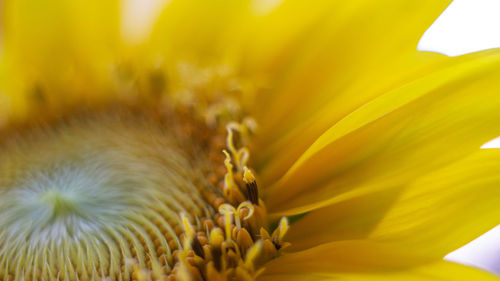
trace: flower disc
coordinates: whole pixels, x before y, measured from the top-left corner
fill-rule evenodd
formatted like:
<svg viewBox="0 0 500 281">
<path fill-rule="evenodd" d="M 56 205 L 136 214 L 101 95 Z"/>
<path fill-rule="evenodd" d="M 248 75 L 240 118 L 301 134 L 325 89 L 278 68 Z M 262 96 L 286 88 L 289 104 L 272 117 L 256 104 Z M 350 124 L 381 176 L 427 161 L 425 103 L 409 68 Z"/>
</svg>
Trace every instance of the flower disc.
<svg viewBox="0 0 500 281">
<path fill-rule="evenodd" d="M 141 268 L 154 269 L 165 272 L 173 265 L 172 252 L 181 246 L 178 236 L 181 231 L 179 213 L 185 213 L 191 218 L 208 216 L 206 205 L 195 183 L 201 179 L 185 151 L 193 148 L 188 145 L 181 147 L 174 128 L 170 130 L 150 120 L 142 119 L 123 120 L 116 116 L 102 116 L 92 119 L 75 119 L 59 125 L 55 128 L 31 130 L 30 134 L 3 144 L 0 165 L 0 238 L 0 272 L 6 281 L 16 276 L 16 280 L 49 280 L 56 278 L 67 280 L 91 280 L 100 276 L 110 276 L 114 279 L 126 281 L 133 267 L 127 266 L 127 262 L 131 261 Z"/>
</svg>

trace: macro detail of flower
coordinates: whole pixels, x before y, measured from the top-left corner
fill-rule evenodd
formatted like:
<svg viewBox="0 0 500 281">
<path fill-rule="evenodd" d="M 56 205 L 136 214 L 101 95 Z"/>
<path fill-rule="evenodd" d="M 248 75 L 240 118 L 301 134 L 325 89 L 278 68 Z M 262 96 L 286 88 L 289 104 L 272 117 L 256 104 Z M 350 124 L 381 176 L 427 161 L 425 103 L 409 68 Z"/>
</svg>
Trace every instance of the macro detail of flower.
<svg viewBox="0 0 500 281">
<path fill-rule="evenodd" d="M 122 12 L 127 1 L 15 0 L 1 2 L 0 111 L 0 281 L 181 280 L 185 281 L 266 280 L 497 280 L 496 276 L 480 270 L 443 260 L 444 256 L 500 223 L 500 151 L 479 147 L 500 134 L 500 51 L 489 50 L 453 58 L 415 50 L 420 36 L 451 1 L 437 0 L 270 1 L 260 0 L 171 0 L 158 11 L 151 28 L 134 35 Z"/>
</svg>

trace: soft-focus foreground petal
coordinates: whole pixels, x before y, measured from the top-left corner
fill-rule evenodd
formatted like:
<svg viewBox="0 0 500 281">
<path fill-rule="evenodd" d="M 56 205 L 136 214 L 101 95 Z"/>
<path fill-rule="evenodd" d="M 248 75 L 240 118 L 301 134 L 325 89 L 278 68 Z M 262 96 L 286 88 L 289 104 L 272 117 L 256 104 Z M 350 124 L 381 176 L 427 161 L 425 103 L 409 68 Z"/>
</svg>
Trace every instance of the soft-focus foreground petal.
<svg viewBox="0 0 500 281">
<path fill-rule="evenodd" d="M 269 191 L 268 198 L 271 211 L 286 214 L 295 214 L 305 212 L 337 202 L 379 190 L 405 185 L 413 179 L 462 158 L 478 149 L 482 144 L 498 135 L 500 118 L 500 100 L 498 96 L 497 82 L 500 78 L 500 53 L 497 49 L 459 58 L 447 67 L 434 72 L 381 96 L 366 104 L 333 126 L 320 137 L 301 157 L 280 181 Z"/>
<path fill-rule="evenodd" d="M 166 75 L 166 86 L 169 93 L 194 106 L 199 106 L 205 102 L 196 99 L 202 96 L 204 100 L 218 103 L 215 107 L 222 105 L 224 110 L 235 112 L 234 107 L 239 109 L 242 104 L 248 104 L 249 100 L 253 100 L 253 90 L 248 85 L 249 81 L 240 81 L 237 69 L 239 61 L 243 57 L 241 53 L 241 46 L 248 35 L 248 28 L 252 26 L 253 20 L 251 6 L 251 0 L 238 0 L 234 1 L 222 0 L 213 1 L 191 0 L 172 0 L 165 7 L 155 25 L 152 32 L 150 41 L 145 46 L 148 60 L 153 60 Z"/>
<path fill-rule="evenodd" d="M 336 122 L 369 100 L 389 89 L 406 82 L 411 74 L 419 71 L 418 67 L 426 63 L 430 55 L 415 52 L 419 38 L 451 1 L 404 1 L 385 0 L 381 1 L 317 1 L 313 3 L 302 1 L 286 1 L 272 13 L 258 21 L 257 33 L 247 45 L 245 55 L 255 74 L 271 80 L 268 92 L 263 90 L 252 113 L 260 122 L 261 128 L 259 135 L 263 149 L 258 149 L 259 165 L 269 165 L 261 174 L 266 182 L 272 182 L 282 175 L 319 135 Z M 284 146 L 287 153 L 281 153 Z"/>
<path fill-rule="evenodd" d="M 269 159 L 273 159 L 274 178 L 282 174 L 297 158 L 325 129 L 396 81 L 402 83 L 404 75 L 415 71 L 413 64 L 422 64 L 423 55 L 414 56 L 419 37 L 451 1 L 447 0 L 405 1 L 386 0 L 380 1 L 316 1 L 284 0 L 274 10 L 262 12 L 256 0 L 227 1 L 173 0 L 164 10 L 152 34 L 151 47 L 175 73 L 178 64 L 187 63 L 200 67 L 211 65 L 221 65 L 248 81 L 254 89 L 259 89 L 255 99 L 246 97 L 244 104 L 249 113 L 259 121 L 261 129 L 259 135 L 265 147 L 261 145 L 257 154 L 259 165 L 263 165 Z M 329 117 L 311 127 L 312 114 L 323 107 L 325 101 L 335 104 L 334 110 L 329 109 Z M 277 154 L 282 143 L 288 144 L 295 143 L 284 159 L 276 159 L 286 154 Z M 297 135 L 300 130 L 289 131 L 300 126 L 311 131 L 300 136 L 305 139 L 298 141 L 285 133 Z M 274 146 L 269 146 L 283 136 L 287 138 Z M 338 96 L 332 97 L 332 92 L 339 92 Z M 308 96 L 307 102 L 302 98 L 304 94 Z"/>
<path fill-rule="evenodd" d="M 224 0 L 213 1 L 191 0 L 174 0 L 167 4 L 156 23 L 151 36 L 151 47 L 153 51 L 159 53 L 165 57 L 166 63 L 174 64 L 185 61 L 195 64 L 217 63 L 224 64 L 227 57 L 234 55 L 236 50 L 239 50 L 242 39 L 246 34 L 246 25 L 250 24 L 249 17 L 251 13 L 249 0 L 228 1 Z"/>
<path fill-rule="evenodd" d="M 2 99 L 13 115 L 22 116 L 32 107 L 40 107 L 41 103 L 49 107 L 64 107 L 65 102 L 71 100 L 99 98 L 103 84 L 110 81 L 111 59 L 116 52 L 116 47 L 119 42 L 119 21 L 120 9 L 119 1 L 100 1 L 96 0 L 84 1 L 65 1 L 61 0 L 39 1 L 18 0 L 2 2 L 2 71 L 1 75 Z"/>
<path fill-rule="evenodd" d="M 266 265 L 266 270 L 259 280 L 354 280 L 487 280 L 498 280 L 495 276 L 480 270 L 441 260 L 429 262 L 404 248 L 398 248 L 363 240 L 353 240 L 351 241 L 343 241 L 325 244 L 300 252 L 285 255 L 272 261 Z"/>
</svg>

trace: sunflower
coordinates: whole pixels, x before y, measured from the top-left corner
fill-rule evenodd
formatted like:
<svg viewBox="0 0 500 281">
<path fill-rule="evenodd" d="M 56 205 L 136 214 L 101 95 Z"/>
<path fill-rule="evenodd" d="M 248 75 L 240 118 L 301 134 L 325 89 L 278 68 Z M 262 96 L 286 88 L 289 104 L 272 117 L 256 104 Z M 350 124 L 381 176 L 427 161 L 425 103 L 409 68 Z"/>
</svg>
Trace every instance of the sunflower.
<svg viewBox="0 0 500 281">
<path fill-rule="evenodd" d="M 500 53 L 495 49 L 454 58 L 415 50 L 419 37 L 451 1 L 433 0 L 328 1 L 174 0 L 163 6 L 151 28 L 139 34 L 123 23 L 123 1 L 63 0 L 36 1 L 20 0 L 2 2 L 2 44 L 0 90 L 1 126 L 0 157 L 0 281 L 39 280 L 248 280 L 496 280 L 491 274 L 443 260 L 443 256 L 500 223 L 500 151 L 478 149 L 498 134 L 500 119 Z"/>
</svg>

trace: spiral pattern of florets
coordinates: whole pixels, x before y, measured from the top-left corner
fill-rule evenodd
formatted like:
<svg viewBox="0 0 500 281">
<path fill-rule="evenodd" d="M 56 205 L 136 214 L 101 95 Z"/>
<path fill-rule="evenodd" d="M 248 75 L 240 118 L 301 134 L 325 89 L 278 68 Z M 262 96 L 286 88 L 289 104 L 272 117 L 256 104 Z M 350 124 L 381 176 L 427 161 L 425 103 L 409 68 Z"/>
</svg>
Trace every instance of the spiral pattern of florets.
<svg viewBox="0 0 500 281">
<path fill-rule="evenodd" d="M 166 274 L 173 266 L 173 251 L 181 246 L 178 236 L 182 231 L 179 213 L 186 213 L 192 218 L 210 216 L 198 187 L 194 184 L 199 177 L 176 139 L 165 129 L 145 121 L 122 122 L 117 118 L 109 118 L 99 121 L 71 121 L 76 124 L 64 124 L 59 127 L 60 133 L 39 128 L 26 137 L 3 145 L 0 176 L 0 277 L 4 280 L 93 280 L 108 276 L 113 280 L 129 280 L 132 269 L 126 264 L 130 260 L 145 268 L 157 268 Z"/>
<path fill-rule="evenodd" d="M 265 205 L 259 199 L 255 178 L 245 164 L 248 157 L 246 149 L 236 149 L 232 135 L 241 128 L 233 124 L 228 127 L 228 137 L 225 144 L 215 133 L 213 138 L 202 130 L 196 133 L 175 115 L 161 120 L 145 115 L 115 113 L 66 120 L 55 126 L 30 129 L 28 133 L 1 144 L 0 175 L 0 281 L 35 280 L 69 280 L 227 280 L 236 278 L 252 280 L 259 274 L 258 265 L 277 255 L 279 249 L 286 244 L 281 241 L 288 225 L 283 224 L 271 236 L 263 227 L 266 223 Z M 228 146 L 225 161 L 221 146 Z M 214 156 L 213 149 L 219 150 L 219 156 Z"/>
</svg>

